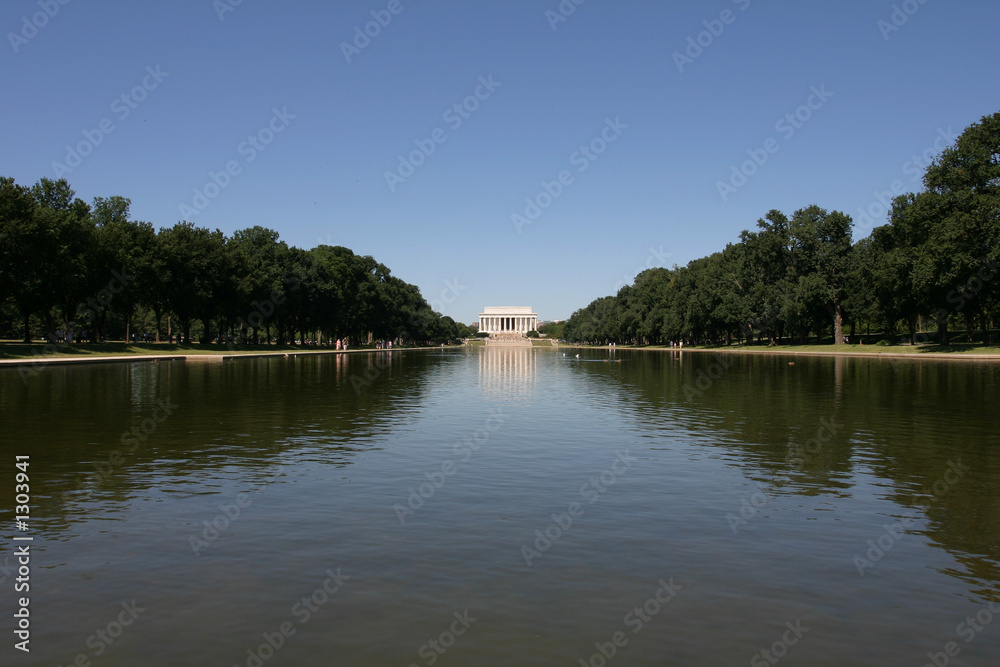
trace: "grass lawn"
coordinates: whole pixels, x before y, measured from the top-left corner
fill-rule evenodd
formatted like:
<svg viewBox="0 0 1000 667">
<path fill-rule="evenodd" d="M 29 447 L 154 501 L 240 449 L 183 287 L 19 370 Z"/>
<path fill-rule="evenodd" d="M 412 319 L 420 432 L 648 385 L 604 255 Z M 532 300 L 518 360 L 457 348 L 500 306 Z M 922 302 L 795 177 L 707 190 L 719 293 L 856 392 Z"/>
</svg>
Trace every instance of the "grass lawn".
<svg viewBox="0 0 1000 667">
<path fill-rule="evenodd" d="M 912 346 L 908 345 L 881 346 L 875 345 L 835 345 L 831 344 L 781 345 L 773 346 L 759 345 L 705 346 L 686 346 L 684 350 L 724 351 L 754 353 L 763 353 L 834 354 L 867 354 L 912 355 L 929 354 L 983 355 L 1000 355 L 1000 346 L 985 346 L 978 344 L 959 344 L 944 346 L 929 344 Z M 635 349 L 671 349 L 677 350 L 681 348 L 657 347 L 637 347 Z"/>
<path fill-rule="evenodd" d="M 618 349 L 707 351 L 756 353 L 807 354 L 888 354 L 892 355 L 951 354 L 964 356 L 979 355 L 1000 355 L 1000 346 L 985 346 L 978 344 L 957 343 L 946 346 L 942 346 L 934 344 L 881 346 L 877 345 L 834 345 L 830 344 L 782 345 L 773 346 L 763 345 L 699 346 L 687 346 L 683 348 L 673 348 L 661 346 L 634 346 L 618 345 Z M 578 346 L 596 349 L 608 349 L 608 345 L 586 346 Z"/>
<path fill-rule="evenodd" d="M 894 345 L 890 346 L 870 345 L 789 345 L 767 346 L 766 345 L 718 347 L 700 346 L 699 349 L 723 350 L 735 350 L 751 352 L 786 352 L 809 353 L 836 353 L 855 354 L 859 353 L 874 354 L 925 354 L 929 353 L 940 354 L 1000 354 L 1000 346 L 985 346 L 978 344 L 959 344 L 944 346 L 934 344 L 914 345 Z"/>
</svg>

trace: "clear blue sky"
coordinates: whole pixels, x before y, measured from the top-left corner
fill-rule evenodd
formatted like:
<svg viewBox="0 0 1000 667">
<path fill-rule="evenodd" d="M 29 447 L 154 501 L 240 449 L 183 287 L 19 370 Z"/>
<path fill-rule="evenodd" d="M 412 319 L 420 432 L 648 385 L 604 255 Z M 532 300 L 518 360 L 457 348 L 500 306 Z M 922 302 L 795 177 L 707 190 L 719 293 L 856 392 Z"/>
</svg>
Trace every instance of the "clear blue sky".
<svg viewBox="0 0 1000 667">
<path fill-rule="evenodd" d="M 1000 108 L 1000 4 L 994 0 L 900 1 L 893 28 L 893 2 L 874 0 L 819 2 L 732 0 L 689 2 L 587 0 L 558 23 L 559 0 L 348 0 L 343 2 L 242 0 L 147 2 L 119 0 L 6 0 L 0 7 L 1 46 L 0 173 L 27 185 L 61 170 L 83 200 L 118 194 L 132 199 L 132 217 L 163 227 L 184 219 L 229 233 L 256 224 L 276 229 L 287 243 L 309 248 L 324 242 L 372 255 L 422 292 L 440 311 L 468 324 L 485 305 L 532 305 L 543 319 L 562 319 L 651 266 L 684 264 L 722 248 L 772 208 L 790 212 L 813 203 L 853 215 L 863 237 L 870 228 L 857 211 L 877 205 L 876 193 L 899 181 L 908 190 L 920 189 L 910 159 L 934 147 L 940 131 L 956 132 Z M 768 159 L 724 200 L 717 184 L 750 157 L 748 150 Z M 421 141 L 435 150 L 402 182 L 386 180 Z M 511 222 L 545 189 L 562 190 L 529 225 Z M 369 24 L 370 41 L 346 56 L 343 48 L 373 19 L 372 11 L 388 25 Z M 674 52 L 684 52 L 701 32 L 702 51 L 679 68 Z M 462 115 L 447 111 L 478 92 Z M 576 153 L 593 141 L 601 155 Z M 67 145 L 90 153 L 67 159 Z M 207 184 L 212 200 L 194 200 Z M 781 118 L 799 112 L 798 128 Z"/>
</svg>

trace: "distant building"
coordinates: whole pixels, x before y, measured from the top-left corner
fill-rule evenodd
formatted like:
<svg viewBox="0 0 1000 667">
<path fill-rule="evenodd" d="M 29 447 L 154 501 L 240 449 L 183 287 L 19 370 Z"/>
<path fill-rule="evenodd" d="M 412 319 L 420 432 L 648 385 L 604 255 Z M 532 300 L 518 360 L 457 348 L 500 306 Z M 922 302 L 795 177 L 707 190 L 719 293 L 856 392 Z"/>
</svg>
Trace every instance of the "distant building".
<svg viewBox="0 0 1000 667">
<path fill-rule="evenodd" d="M 479 331 L 488 333 L 492 336 L 500 334 L 518 334 L 523 335 L 533 330 L 537 330 L 538 322 L 538 315 L 532 311 L 532 307 L 485 307 L 483 312 L 479 314 Z"/>
</svg>

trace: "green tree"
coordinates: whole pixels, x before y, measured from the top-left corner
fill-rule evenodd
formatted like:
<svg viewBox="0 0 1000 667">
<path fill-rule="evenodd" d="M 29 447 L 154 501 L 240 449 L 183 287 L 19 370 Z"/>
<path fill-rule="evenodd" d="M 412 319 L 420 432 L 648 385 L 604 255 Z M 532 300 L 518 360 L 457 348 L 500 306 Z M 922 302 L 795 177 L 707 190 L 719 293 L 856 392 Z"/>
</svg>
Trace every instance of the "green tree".
<svg viewBox="0 0 1000 667">
<path fill-rule="evenodd" d="M 843 304 L 849 287 L 852 244 L 851 231 L 853 224 L 850 217 L 838 211 L 829 212 L 815 205 L 794 212 L 790 223 L 791 257 L 794 274 L 798 279 L 798 291 L 802 300 L 807 304 L 813 304 L 826 310 L 833 325 L 834 343 L 840 345 L 844 343 L 843 322 Z"/>
<path fill-rule="evenodd" d="M 204 326 L 203 343 L 211 340 L 212 320 L 220 310 L 224 299 L 229 296 L 226 283 L 228 278 L 231 285 L 231 274 L 225 246 L 226 240 L 221 231 L 197 227 L 189 222 L 180 222 L 170 228 L 161 229 L 159 249 L 163 256 L 165 292 L 166 301 L 180 322 L 185 342 L 190 342 L 191 322 L 198 317 Z"/>
</svg>

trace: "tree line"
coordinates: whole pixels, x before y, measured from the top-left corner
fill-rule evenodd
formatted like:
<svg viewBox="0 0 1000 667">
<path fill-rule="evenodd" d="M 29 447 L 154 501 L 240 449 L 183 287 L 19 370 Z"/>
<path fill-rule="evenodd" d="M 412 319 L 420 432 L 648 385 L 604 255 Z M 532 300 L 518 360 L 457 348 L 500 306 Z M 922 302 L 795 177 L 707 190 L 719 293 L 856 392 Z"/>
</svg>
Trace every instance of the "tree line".
<svg viewBox="0 0 1000 667">
<path fill-rule="evenodd" d="M 885 343 L 907 338 L 912 343 L 932 341 L 949 344 L 949 330 L 962 327 L 971 343 L 976 337 L 987 343 L 1000 320 L 1000 163 L 1000 116 L 998 112 L 971 125 L 924 170 L 922 191 L 894 197 L 885 225 L 874 228 L 870 235 L 853 243 L 851 216 L 812 205 L 788 215 L 774 209 L 757 222 L 756 231 L 743 230 L 738 243 L 728 243 L 723 250 L 680 266 L 645 270 L 615 295 L 600 298 L 574 313 L 566 324 L 564 337 L 575 342 L 653 344 L 683 341 L 708 344 L 804 342 L 812 335 L 841 345 L 849 335 L 874 331 Z M 921 333 L 927 325 L 937 330 L 931 337 Z"/>
<path fill-rule="evenodd" d="M 139 327 L 159 341 L 166 328 L 190 341 L 193 330 L 203 343 L 217 340 L 270 343 L 345 338 L 357 343 L 377 339 L 405 342 L 442 342 L 469 334 L 468 327 L 434 311 L 416 287 L 392 275 L 385 265 L 340 246 L 320 245 L 307 251 L 283 242 L 276 231 L 258 226 L 237 231 L 231 236 L 186 222 L 155 230 L 152 223 L 130 220 L 130 200 L 120 196 L 96 197 L 90 205 L 78 198 L 67 181 L 43 178 L 31 187 L 18 185 L 13 178 L 0 177 L 0 336 L 30 341 L 38 336 L 54 341 L 74 332 L 77 340 L 104 341 L 112 332 L 125 339 Z"/>
</svg>

